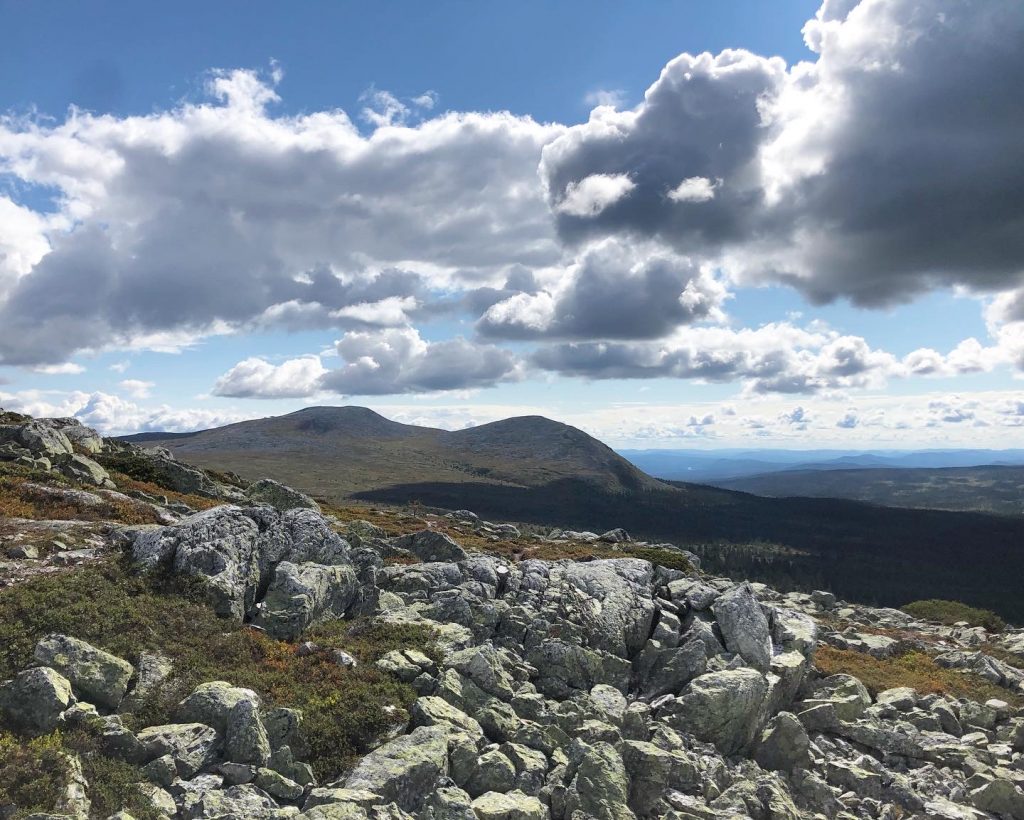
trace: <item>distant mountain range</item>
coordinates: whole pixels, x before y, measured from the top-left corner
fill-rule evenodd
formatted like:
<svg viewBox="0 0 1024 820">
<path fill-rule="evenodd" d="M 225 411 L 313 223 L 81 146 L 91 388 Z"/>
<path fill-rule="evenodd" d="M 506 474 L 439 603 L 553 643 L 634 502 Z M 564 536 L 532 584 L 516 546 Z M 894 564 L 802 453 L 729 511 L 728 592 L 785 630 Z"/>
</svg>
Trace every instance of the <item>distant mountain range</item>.
<svg viewBox="0 0 1024 820">
<path fill-rule="evenodd" d="M 791 470 L 838 470 L 871 468 L 888 469 L 968 467 L 981 466 L 1024 466 L 1024 449 L 989 450 L 981 449 L 945 449 L 910 451 L 779 450 L 676 450 L 662 449 L 628 450 L 618 451 L 639 468 L 652 475 L 665 479 L 716 484 L 733 479 Z"/>
<path fill-rule="evenodd" d="M 1009 617 L 1024 618 L 1024 603 L 1019 594 L 1019 578 L 1024 576 L 1024 519 L 973 513 L 894 508 L 828 498 L 769 498 L 687 482 L 658 480 L 583 431 L 539 416 L 513 418 L 455 432 L 396 423 L 362 407 L 314 407 L 284 416 L 244 422 L 190 434 L 148 434 L 126 437 L 136 443 L 170 448 L 180 460 L 253 478 L 270 476 L 331 502 L 355 498 L 374 503 L 421 503 L 450 509 L 469 508 L 486 517 L 569 527 L 624 527 L 643 539 L 671 541 L 697 550 L 711 570 L 758 577 L 780 586 L 829 587 L 847 599 L 896 605 L 920 598 L 951 598 L 995 609 Z M 727 461 L 759 461 L 751 453 L 728 453 Z M 849 453 L 814 453 L 814 459 L 844 459 Z"/>
<path fill-rule="evenodd" d="M 972 510 L 1009 515 L 1024 515 L 1024 466 L 1002 466 L 992 466 L 931 468 L 819 469 L 789 470 L 715 482 L 716 486 L 772 497 L 798 496 L 824 498 L 843 498 L 893 506 L 956 510 Z"/>
</svg>

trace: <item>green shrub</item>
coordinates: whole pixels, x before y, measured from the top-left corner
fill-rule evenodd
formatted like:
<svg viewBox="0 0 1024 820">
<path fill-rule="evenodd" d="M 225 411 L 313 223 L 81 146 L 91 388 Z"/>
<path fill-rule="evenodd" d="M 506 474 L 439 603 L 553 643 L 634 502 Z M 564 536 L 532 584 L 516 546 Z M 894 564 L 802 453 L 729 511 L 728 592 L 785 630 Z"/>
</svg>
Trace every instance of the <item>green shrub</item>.
<svg viewBox="0 0 1024 820">
<path fill-rule="evenodd" d="M 902 607 L 903 611 L 919 619 L 934 621 L 944 624 L 949 625 L 959 622 L 966 622 L 973 626 L 981 626 L 991 632 L 1000 632 L 1005 628 L 1006 624 L 1002 618 L 989 610 L 972 607 L 961 602 L 936 599 L 931 599 L 912 602 Z"/>
<path fill-rule="evenodd" d="M 432 633 L 418 626 L 339 621 L 322 625 L 308 634 L 326 650 L 300 658 L 293 644 L 271 639 L 259 631 L 222 621 L 199 599 L 195 590 L 183 589 L 166 577 L 132 575 L 120 562 L 100 562 L 73 572 L 35 577 L 0 592 L 0 679 L 8 678 L 27 665 L 37 640 L 53 631 L 69 634 L 135 663 L 143 651 L 160 651 L 174 660 L 174 671 L 143 705 L 132 724 L 138 726 L 171 722 L 175 705 L 202 681 L 223 680 L 257 690 L 268 707 L 289 706 L 305 711 L 305 733 L 312 749 L 311 762 L 319 777 L 334 777 L 401 718 L 416 696 L 411 688 L 378 671 L 372 663 L 391 648 L 430 648 Z M 336 665 L 327 649 L 342 648 L 361 661 L 354 670 Z"/>
<path fill-rule="evenodd" d="M 0 816 L 18 818 L 32 814 L 52 812 L 57 802 L 69 780 L 70 770 L 59 732 L 32 739 L 25 739 L 0 730 Z"/>
</svg>

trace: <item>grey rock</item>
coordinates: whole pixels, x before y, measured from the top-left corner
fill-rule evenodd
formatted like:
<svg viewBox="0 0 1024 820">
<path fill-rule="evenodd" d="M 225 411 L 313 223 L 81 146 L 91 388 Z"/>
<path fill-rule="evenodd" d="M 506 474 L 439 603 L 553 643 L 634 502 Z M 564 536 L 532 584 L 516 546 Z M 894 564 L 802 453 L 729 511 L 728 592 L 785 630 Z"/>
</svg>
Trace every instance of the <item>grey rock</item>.
<svg viewBox="0 0 1024 820">
<path fill-rule="evenodd" d="M 762 734 L 754 754 L 754 758 L 762 768 L 783 771 L 790 771 L 795 768 L 801 767 L 808 768 L 811 763 L 809 752 L 809 739 L 806 731 L 797 716 L 788 712 L 780 712 L 772 718 Z"/>
<path fill-rule="evenodd" d="M 225 743 L 225 756 L 227 760 L 236 763 L 264 766 L 270 758 L 271 750 L 268 735 L 262 722 L 256 702 L 247 698 L 238 701 L 229 711 L 227 721 Z"/>
<path fill-rule="evenodd" d="M 513 791 L 505 794 L 494 792 L 487 793 L 475 799 L 472 804 L 472 808 L 478 820 L 546 820 L 549 816 L 545 806 L 535 797 L 529 796 L 517 791 Z"/>
<path fill-rule="evenodd" d="M 391 539 L 390 543 L 393 548 L 407 551 L 421 560 L 427 562 L 458 562 L 466 559 L 469 555 L 462 547 L 446 534 L 431 530 L 425 530 L 418 532 L 404 535 Z"/>
<path fill-rule="evenodd" d="M 56 670 L 69 680 L 75 693 L 82 699 L 109 709 L 117 709 L 124 697 L 135 668 L 130 663 L 83 641 L 60 634 L 51 634 L 38 642 L 33 653 L 34 660 L 38 663 Z"/>
<path fill-rule="evenodd" d="M 580 812 L 582 816 L 596 820 L 625 820 L 636 817 L 628 805 L 629 795 L 629 780 L 622 758 L 610 743 L 598 743 L 590 745 L 577 741 L 569 755 L 574 765 L 575 773 L 566 796 L 567 811 L 570 815 L 574 812 Z"/>
<path fill-rule="evenodd" d="M 46 734 L 57 727 L 61 713 L 75 702 L 70 682 L 53 669 L 42 667 L 23 670 L 13 680 L 0 685 L 0 713 L 11 727 L 32 735 Z"/>
<path fill-rule="evenodd" d="M 712 743 L 724 754 L 734 754 L 748 747 L 758 728 L 758 718 L 768 687 L 765 677 L 755 670 L 742 668 L 709 673 L 694 679 L 669 708 L 668 722 L 675 728 L 692 733 L 700 739 Z"/>
<path fill-rule="evenodd" d="M 359 583 L 352 566 L 329 566 L 312 563 L 294 564 L 288 561 L 283 561 L 274 568 L 273 576 L 254 623 L 273 637 L 283 640 L 293 640 L 311 625 L 326 619 L 342 617 L 357 598 Z"/>
<path fill-rule="evenodd" d="M 296 508 L 305 508 L 320 511 L 319 504 L 309 496 L 301 492 L 269 478 L 263 478 L 250 485 L 245 492 L 246 498 L 255 503 L 267 503 L 279 510 L 284 511 Z"/>
<path fill-rule="evenodd" d="M 149 762 L 168 755 L 173 759 L 179 776 L 183 778 L 190 778 L 215 761 L 219 748 L 219 740 L 217 732 L 213 727 L 199 723 L 181 723 L 147 727 L 137 732 L 137 737 L 144 751 L 143 762 Z"/>
<path fill-rule="evenodd" d="M 175 718 L 184 723 L 201 723 L 213 727 L 222 735 L 227 733 L 230 715 L 235 706 L 242 701 L 249 701 L 258 708 L 260 699 L 255 692 L 249 689 L 238 687 L 223 681 L 212 681 L 201 684 L 177 706 Z"/>
<path fill-rule="evenodd" d="M 437 726 L 420 726 L 410 733 L 388 742 L 367 754 L 344 781 L 344 788 L 365 790 L 381 795 L 386 800 L 396 802 L 404 811 L 416 812 L 434 787 L 438 777 L 448 773 L 448 739 L 450 730 Z"/>
<path fill-rule="evenodd" d="M 713 611 L 723 636 L 727 650 L 738 654 L 752 667 L 764 673 L 769 669 L 772 653 L 772 647 L 768 622 L 749 584 L 740 584 L 717 598 L 713 606 Z"/>
</svg>

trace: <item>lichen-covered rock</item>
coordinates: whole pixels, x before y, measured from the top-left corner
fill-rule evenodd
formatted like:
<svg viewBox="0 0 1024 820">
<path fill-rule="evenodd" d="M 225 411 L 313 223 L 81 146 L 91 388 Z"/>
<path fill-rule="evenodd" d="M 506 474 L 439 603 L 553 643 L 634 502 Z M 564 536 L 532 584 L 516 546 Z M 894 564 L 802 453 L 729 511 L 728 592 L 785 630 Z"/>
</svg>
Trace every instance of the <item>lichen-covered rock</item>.
<svg viewBox="0 0 1024 820">
<path fill-rule="evenodd" d="M 135 538 L 132 548 L 133 559 L 147 569 L 169 564 L 175 573 L 204 579 L 208 599 L 217 614 L 240 621 L 253 606 L 260 579 L 258 548 L 259 528 L 254 520 L 238 507 L 222 506 L 198 513 L 173 526 L 141 531 Z"/>
<path fill-rule="evenodd" d="M 477 797 L 472 804 L 472 808 L 478 820 L 545 820 L 549 816 L 543 804 L 535 797 L 529 796 L 516 791 L 506 793 L 490 792 Z"/>
<path fill-rule="evenodd" d="M 438 777 L 448 773 L 448 742 L 450 730 L 439 726 L 420 726 L 410 733 L 390 741 L 367 754 L 344 781 L 344 788 L 366 790 L 380 795 L 389 801 L 393 801 L 406 811 L 417 811 L 434 787 Z"/>
<path fill-rule="evenodd" d="M 737 653 L 752 667 L 765 673 L 769 667 L 772 655 L 772 649 L 769 625 L 766 617 L 755 597 L 749 584 L 742 584 L 733 588 L 716 599 L 712 608 L 728 650 Z"/>
<path fill-rule="evenodd" d="M 571 765 L 575 771 L 569 787 L 566 802 L 568 813 L 581 812 L 582 816 L 596 820 L 631 820 L 635 815 L 629 807 L 629 780 L 622 758 L 611 743 L 601 742 L 590 745 L 577 741 L 570 752 Z"/>
<path fill-rule="evenodd" d="M 271 750 L 268 735 L 259 714 L 258 706 L 254 700 L 246 698 L 238 701 L 228 712 L 225 741 L 225 758 L 231 762 L 264 766 L 270 758 Z"/>
<path fill-rule="evenodd" d="M 282 511 L 298 508 L 306 508 L 319 511 L 319 504 L 309 496 L 301 492 L 269 478 L 263 478 L 250 485 L 245 492 L 247 499 L 255 503 L 266 503 Z"/>
<path fill-rule="evenodd" d="M 352 566 L 329 566 L 312 563 L 294 564 L 283 560 L 274 569 L 273 576 L 254 623 L 273 637 L 283 640 L 293 640 L 312 624 L 333 617 L 342 617 L 356 599 L 360 587 Z"/>
<path fill-rule="evenodd" d="M 789 771 L 798 767 L 805 767 L 810 764 L 809 747 L 809 739 L 805 729 L 797 717 L 791 713 L 779 712 L 769 723 L 761 735 L 754 756 L 757 761 L 763 768 L 784 771 Z"/>
<path fill-rule="evenodd" d="M 79 698 L 108 709 L 117 709 L 125 695 L 134 670 L 130 663 L 83 641 L 64 635 L 52 634 L 39 641 L 34 650 L 33 657 L 37 663 L 54 669 L 67 678 Z"/>
<path fill-rule="evenodd" d="M 417 699 L 411 708 L 411 722 L 413 726 L 427 726 L 446 725 L 466 732 L 472 736 L 479 738 L 483 736 L 483 731 L 478 721 L 450 704 L 442 698 L 434 696 L 425 696 Z"/>
<path fill-rule="evenodd" d="M 183 723 L 200 723 L 214 727 L 221 735 L 226 734 L 230 717 L 234 707 L 242 701 L 249 701 L 258 709 L 259 697 L 253 690 L 235 686 L 225 681 L 212 681 L 201 684 L 177 706 L 175 717 Z"/>
<path fill-rule="evenodd" d="M 450 537 L 446 534 L 430 530 L 422 531 L 400 536 L 391 540 L 390 544 L 393 548 L 409 552 L 424 562 L 456 562 L 464 560 L 468 557 L 468 553 Z"/>
<path fill-rule="evenodd" d="M 665 707 L 670 714 L 669 721 L 673 727 L 693 734 L 700 739 L 712 743 L 724 754 L 735 754 L 748 746 L 758 728 L 758 719 L 768 687 L 765 677 L 754 669 L 742 668 L 708 673 L 694 679 L 674 702 Z"/>
<path fill-rule="evenodd" d="M 0 685 L 0 714 L 10 726 L 31 735 L 45 734 L 57 727 L 62 712 L 75 702 L 70 682 L 56 671 L 46 667 L 22 670 L 13 680 Z"/>
<path fill-rule="evenodd" d="M 217 731 L 213 727 L 200 723 L 181 723 L 147 727 L 137 732 L 137 738 L 144 751 L 143 762 L 147 763 L 167 755 L 173 760 L 179 776 L 186 779 L 193 777 L 198 772 L 215 761 L 219 748 L 219 739 Z"/>
</svg>

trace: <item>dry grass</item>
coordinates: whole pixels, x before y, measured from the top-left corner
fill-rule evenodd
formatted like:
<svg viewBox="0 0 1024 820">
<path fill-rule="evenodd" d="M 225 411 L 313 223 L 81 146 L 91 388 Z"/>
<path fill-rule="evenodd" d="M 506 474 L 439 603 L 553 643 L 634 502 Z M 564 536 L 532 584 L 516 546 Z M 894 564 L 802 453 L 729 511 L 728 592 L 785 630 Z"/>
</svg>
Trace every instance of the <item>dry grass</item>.
<svg viewBox="0 0 1024 820">
<path fill-rule="evenodd" d="M 167 489 L 151 482 L 134 479 L 124 474 L 114 471 L 110 471 L 111 478 L 122 492 L 140 492 L 151 496 L 167 498 L 171 502 L 176 502 L 185 504 L 197 510 L 204 510 L 217 506 L 223 502 L 203 496 L 182 493 Z"/>
<path fill-rule="evenodd" d="M 58 490 L 54 491 L 23 478 L 14 476 L 0 476 L 0 518 L 6 517 L 39 520 L 111 521 L 128 524 L 140 524 L 157 523 L 160 519 L 150 505 L 133 500 L 106 496 L 101 504 L 88 503 Z"/>
<path fill-rule="evenodd" d="M 896 687 L 910 687 L 923 694 L 939 694 L 983 702 L 991 698 L 998 698 L 1017 706 L 1024 706 L 1024 697 L 988 682 L 975 675 L 941 667 L 927 654 L 912 651 L 897 657 L 881 659 L 853 650 L 844 650 L 824 645 L 818 647 L 815 656 L 815 665 L 824 676 L 842 673 L 853 675 L 861 680 L 872 694 Z"/>
</svg>

